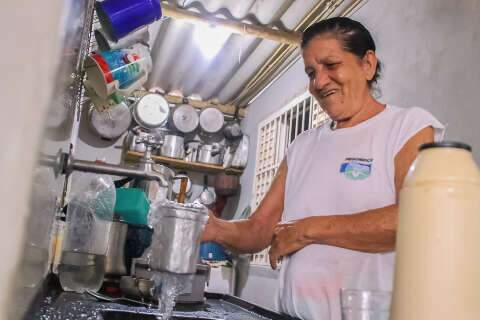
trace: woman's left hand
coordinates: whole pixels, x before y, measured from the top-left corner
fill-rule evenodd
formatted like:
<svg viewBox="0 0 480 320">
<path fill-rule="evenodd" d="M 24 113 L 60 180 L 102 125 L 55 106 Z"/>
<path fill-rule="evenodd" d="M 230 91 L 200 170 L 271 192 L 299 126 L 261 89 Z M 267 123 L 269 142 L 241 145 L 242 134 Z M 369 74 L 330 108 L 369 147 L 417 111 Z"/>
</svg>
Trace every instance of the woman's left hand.
<svg viewBox="0 0 480 320">
<path fill-rule="evenodd" d="M 275 228 L 273 237 L 269 253 L 270 264 L 273 269 L 276 269 L 278 261 L 280 261 L 283 257 L 291 254 L 301 249 L 307 245 L 312 243 L 306 236 L 306 229 L 308 225 L 308 218 L 278 224 Z"/>
</svg>

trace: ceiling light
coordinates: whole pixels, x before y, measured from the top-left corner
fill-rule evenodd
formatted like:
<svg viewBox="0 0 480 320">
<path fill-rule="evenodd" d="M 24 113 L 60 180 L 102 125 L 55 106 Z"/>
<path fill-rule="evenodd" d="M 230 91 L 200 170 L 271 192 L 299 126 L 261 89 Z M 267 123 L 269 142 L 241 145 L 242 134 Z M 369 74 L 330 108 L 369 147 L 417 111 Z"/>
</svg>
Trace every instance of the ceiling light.
<svg viewBox="0 0 480 320">
<path fill-rule="evenodd" d="M 219 52 L 226 42 L 232 33 L 228 29 L 220 27 L 214 25 L 210 25 L 203 23 L 195 23 L 194 32 L 193 34 L 194 40 L 205 58 L 209 59 L 214 57 Z"/>
</svg>

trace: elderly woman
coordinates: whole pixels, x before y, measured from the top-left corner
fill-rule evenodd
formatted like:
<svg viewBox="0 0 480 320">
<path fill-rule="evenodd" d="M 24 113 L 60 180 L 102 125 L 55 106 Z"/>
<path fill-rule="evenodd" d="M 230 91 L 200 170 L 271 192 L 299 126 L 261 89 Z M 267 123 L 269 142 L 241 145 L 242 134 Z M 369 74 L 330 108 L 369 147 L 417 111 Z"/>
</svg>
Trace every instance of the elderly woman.
<svg viewBox="0 0 480 320">
<path fill-rule="evenodd" d="M 341 316 L 339 296 L 340 288 L 382 290 L 392 290 L 395 240 L 398 210 L 398 194 L 409 167 L 415 159 L 419 145 L 443 138 L 444 127 L 429 113 L 419 107 L 405 108 L 382 104 L 372 96 L 372 86 L 379 77 L 380 65 L 375 52 L 376 47 L 370 33 L 362 24 L 348 18 L 332 18 L 312 25 L 303 33 L 302 54 L 311 93 L 331 119 L 328 124 L 305 132 L 298 137 L 289 149 L 265 198 L 249 219 L 231 222 L 211 217 L 204 234 L 204 240 L 213 240 L 237 252 L 256 252 L 271 245 L 269 253 L 272 267 L 276 268 L 278 260 L 282 259 L 278 300 L 278 308 L 287 314 L 304 319 L 326 319 L 339 320 Z"/>
</svg>

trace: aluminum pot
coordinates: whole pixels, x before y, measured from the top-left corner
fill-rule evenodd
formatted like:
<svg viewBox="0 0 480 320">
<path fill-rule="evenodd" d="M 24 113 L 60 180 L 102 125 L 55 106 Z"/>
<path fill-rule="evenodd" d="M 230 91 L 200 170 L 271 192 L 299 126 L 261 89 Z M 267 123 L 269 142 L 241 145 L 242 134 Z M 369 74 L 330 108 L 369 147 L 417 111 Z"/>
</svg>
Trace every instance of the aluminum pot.
<svg viewBox="0 0 480 320">
<path fill-rule="evenodd" d="M 209 164 L 220 164 L 221 162 L 221 149 L 219 145 L 217 144 L 204 144 L 202 145 L 201 145 L 198 151 L 197 161 L 202 163 Z"/>
<path fill-rule="evenodd" d="M 192 162 L 193 162 L 197 161 L 198 151 L 198 150 L 200 146 L 200 141 L 190 141 L 186 143 L 186 150 L 185 157 L 185 161 Z"/>
<path fill-rule="evenodd" d="M 137 272 L 131 276 L 122 276 L 120 282 L 120 288 L 127 297 L 138 298 L 142 298 L 152 300 L 156 300 L 155 293 L 155 284 L 153 280 L 149 280 L 154 276 L 154 272 L 148 271 L 148 265 L 146 269 L 137 267 L 135 269 Z M 205 284 L 209 282 L 210 274 L 210 266 L 205 264 L 196 264 L 196 271 L 191 282 L 191 290 L 181 294 L 176 297 L 175 302 L 178 303 L 188 304 L 195 303 L 200 303 L 204 302 Z"/>
<path fill-rule="evenodd" d="M 160 155 L 166 157 L 172 158 L 183 159 L 185 155 L 184 143 L 184 139 L 182 136 L 176 135 L 165 135 L 163 144 L 160 149 Z"/>
<path fill-rule="evenodd" d="M 171 114 L 171 118 L 169 121 L 170 126 L 182 133 L 191 133 L 197 129 L 199 122 L 199 116 L 196 110 L 191 106 L 184 104 L 176 107 Z"/>
<path fill-rule="evenodd" d="M 105 275 L 110 276 L 119 276 L 127 274 L 127 269 L 125 263 L 125 256 L 124 254 L 128 228 L 128 224 L 124 222 L 118 221 L 113 221 L 110 228 L 109 235 L 108 248 L 106 253 L 105 268 Z"/>
<path fill-rule="evenodd" d="M 151 254 L 150 265 L 153 270 L 170 272 L 181 274 L 194 274 L 199 255 L 200 240 L 205 225 L 208 219 L 208 211 L 204 206 L 195 204 L 179 204 L 174 202 L 168 201 L 151 208 L 150 218 L 150 222 L 155 231 L 153 236 L 151 248 L 149 249 Z"/>
<path fill-rule="evenodd" d="M 224 116 L 221 111 L 215 108 L 211 107 L 212 108 L 207 108 L 203 110 L 200 114 L 199 119 L 199 124 L 202 131 L 206 133 L 210 133 L 210 134 L 219 132 L 223 128 L 224 124 Z"/>
</svg>

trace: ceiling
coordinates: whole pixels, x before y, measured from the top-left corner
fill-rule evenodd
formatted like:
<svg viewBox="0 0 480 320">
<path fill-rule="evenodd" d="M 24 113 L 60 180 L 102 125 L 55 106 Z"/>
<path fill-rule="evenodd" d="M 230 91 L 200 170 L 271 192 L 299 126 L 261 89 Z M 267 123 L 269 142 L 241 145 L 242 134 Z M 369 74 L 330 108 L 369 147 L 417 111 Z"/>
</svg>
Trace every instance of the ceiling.
<svg viewBox="0 0 480 320">
<path fill-rule="evenodd" d="M 255 96 L 298 57 L 298 48 L 294 45 L 282 44 L 278 42 L 249 35 L 233 33 L 220 26 L 214 27 L 185 20 L 179 20 L 163 16 L 161 20 L 150 26 L 150 41 L 153 64 L 153 69 L 146 86 L 149 90 L 156 89 L 166 94 L 175 95 L 215 103 L 246 107 Z M 169 0 L 162 3 L 205 15 L 279 30 L 300 32 L 313 22 L 330 16 L 349 15 L 361 6 L 367 0 L 322 0 L 318 1 L 308 0 Z"/>
</svg>

